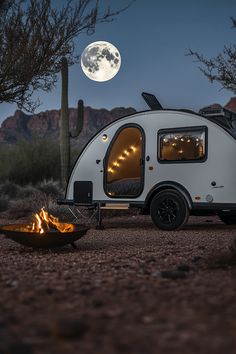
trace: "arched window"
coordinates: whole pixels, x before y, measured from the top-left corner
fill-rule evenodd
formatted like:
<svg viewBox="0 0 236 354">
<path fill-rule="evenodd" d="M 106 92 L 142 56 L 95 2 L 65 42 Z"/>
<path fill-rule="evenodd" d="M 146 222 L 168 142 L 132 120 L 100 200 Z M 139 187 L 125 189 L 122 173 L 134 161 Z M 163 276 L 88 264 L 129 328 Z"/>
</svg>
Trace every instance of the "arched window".
<svg viewBox="0 0 236 354">
<path fill-rule="evenodd" d="M 105 184 L 105 191 L 109 197 L 137 197 L 141 193 L 143 186 L 143 135 L 141 129 L 136 126 L 126 126 L 120 131 L 112 142 L 107 154 L 106 161 Z"/>
</svg>

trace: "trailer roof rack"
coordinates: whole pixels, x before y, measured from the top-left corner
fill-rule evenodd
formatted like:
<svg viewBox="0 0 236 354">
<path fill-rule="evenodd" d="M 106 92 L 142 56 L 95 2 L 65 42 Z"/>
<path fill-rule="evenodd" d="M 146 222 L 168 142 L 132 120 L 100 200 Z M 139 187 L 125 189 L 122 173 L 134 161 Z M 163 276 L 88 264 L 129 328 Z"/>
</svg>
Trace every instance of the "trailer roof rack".
<svg viewBox="0 0 236 354">
<path fill-rule="evenodd" d="M 142 96 L 147 104 L 150 108 L 152 110 L 163 110 L 163 108 L 159 101 L 157 99 L 155 95 L 149 93 L 143 92 L 142 91 Z"/>
</svg>

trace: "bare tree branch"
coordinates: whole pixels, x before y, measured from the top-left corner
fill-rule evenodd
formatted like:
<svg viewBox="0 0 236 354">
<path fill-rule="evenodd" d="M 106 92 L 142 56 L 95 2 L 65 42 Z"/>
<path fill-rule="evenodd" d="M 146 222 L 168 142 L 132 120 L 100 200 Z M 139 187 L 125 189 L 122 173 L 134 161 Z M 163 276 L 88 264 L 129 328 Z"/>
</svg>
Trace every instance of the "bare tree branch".
<svg viewBox="0 0 236 354">
<path fill-rule="evenodd" d="M 49 91 L 54 87 L 57 80 L 57 74 L 60 69 L 60 62 L 62 57 L 66 57 L 70 66 L 78 61 L 78 57 L 75 53 L 74 39 L 82 33 L 93 34 L 98 23 L 111 22 L 118 15 L 129 7 L 133 1 L 130 2 L 126 7 L 116 11 L 111 11 L 109 7 L 102 12 L 100 10 L 100 0 L 82 0 L 76 1 L 70 0 L 60 9 L 51 7 L 51 0 L 30 0 L 27 7 L 24 0 L 0 0 L 0 103 L 4 102 L 15 103 L 21 108 L 31 112 L 37 107 L 39 103 L 32 100 L 32 95 L 35 90 Z"/>
<path fill-rule="evenodd" d="M 208 59 L 203 55 L 197 52 L 190 49 L 187 55 L 192 56 L 196 62 L 200 64 L 199 68 L 202 72 L 208 79 L 211 83 L 215 81 L 221 84 L 222 88 L 227 89 L 236 93 L 236 45 L 233 44 L 228 46 L 224 46 L 223 50 L 216 57 Z M 236 28 L 236 19 L 231 17 L 232 24 L 232 28 Z"/>
</svg>

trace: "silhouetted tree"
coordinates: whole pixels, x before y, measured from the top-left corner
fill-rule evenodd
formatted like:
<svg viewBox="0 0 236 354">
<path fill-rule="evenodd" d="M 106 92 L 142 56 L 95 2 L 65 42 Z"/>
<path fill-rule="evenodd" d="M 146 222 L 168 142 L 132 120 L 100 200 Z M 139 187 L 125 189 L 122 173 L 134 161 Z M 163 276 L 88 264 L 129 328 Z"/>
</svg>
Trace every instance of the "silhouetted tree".
<svg viewBox="0 0 236 354">
<path fill-rule="evenodd" d="M 195 58 L 197 62 L 201 64 L 199 68 L 202 72 L 211 82 L 215 81 L 220 83 L 222 87 L 230 90 L 236 93 L 236 45 L 233 44 L 228 46 L 225 45 L 221 53 L 216 56 L 216 57 L 208 59 L 203 55 L 197 52 L 190 49 L 188 55 L 189 55 Z M 233 28 L 236 28 L 236 19 L 231 18 Z"/>
<path fill-rule="evenodd" d="M 114 21 L 113 20 L 117 15 L 128 8 L 131 2 L 126 7 L 116 11 L 111 11 L 109 7 L 100 12 L 100 0 L 78 0 L 74 2 L 72 0 L 66 1 L 62 8 L 52 7 L 51 0 L 30 0 L 26 2 L 23 0 L 0 0 L 0 103 L 4 102 L 15 103 L 20 107 L 32 112 L 40 103 L 31 99 L 34 90 L 41 90 L 48 91 L 53 88 L 57 80 L 57 74 L 60 70 L 62 57 L 66 57 L 70 66 L 79 59 L 74 52 L 74 41 L 77 36 L 83 33 L 93 34 L 98 23 Z"/>
</svg>

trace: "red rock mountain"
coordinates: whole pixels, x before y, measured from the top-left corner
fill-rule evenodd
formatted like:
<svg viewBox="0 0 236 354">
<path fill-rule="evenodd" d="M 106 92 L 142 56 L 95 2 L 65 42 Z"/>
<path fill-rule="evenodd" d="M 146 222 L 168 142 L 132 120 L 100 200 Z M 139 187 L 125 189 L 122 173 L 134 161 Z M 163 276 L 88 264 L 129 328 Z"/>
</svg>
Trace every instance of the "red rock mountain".
<svg viewBox="0 0 236 354">
<path fill-rule="evenodd" d="M 0 143 L 15 143 L 21 138 L 31 139 L 38 137 L 52 138 L 57 139 L 59 132 L 59 120 L 60 110 L 52 110 L 32 115 L 28 115 L 19 110 L 17 110 L 13 116 L 9 117 L 4 120 L 0 129 Z M 94 109 L 90 107 L 85 107 L 84 124 L 82 132 L 79 138 L 80 142 L 82 145 L 100 129 L 116 119 L 130 114 L 134 113 L 136 109 L 130 108 L 115 108 L 109 111 L 105 109 Z M 77 109 L 73 108 L 69 108 L 69 121 L 71 130 L 75 128 L 76 122 Z"/>
<path fill-rule="evenodd" d="M 236 112 L 236 97 L 231 97 L 229 101 L 225 106 L 225 108 L 234 112 Z"/>
</svg>

